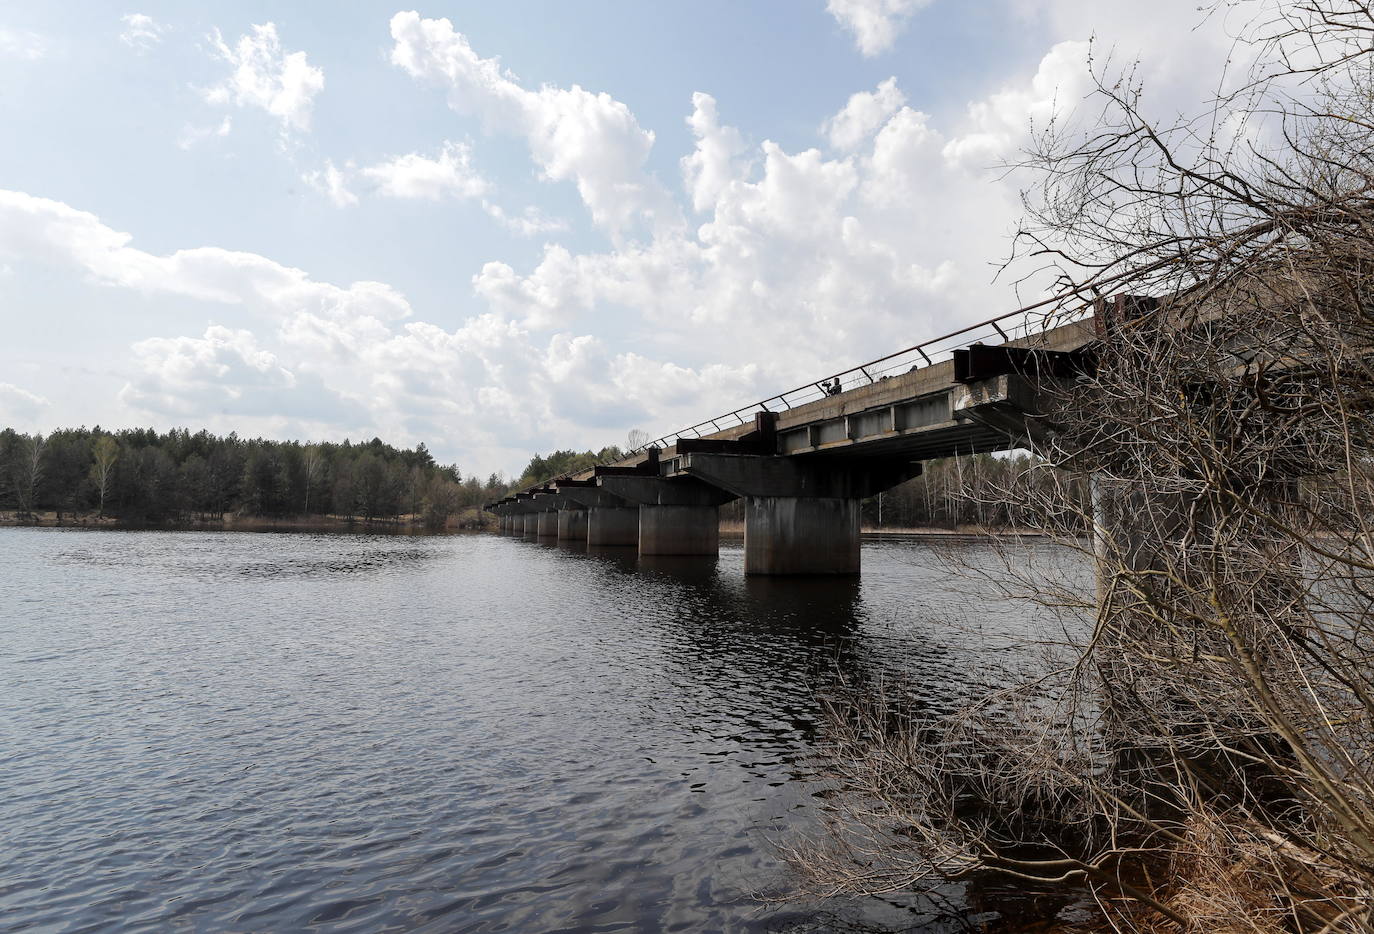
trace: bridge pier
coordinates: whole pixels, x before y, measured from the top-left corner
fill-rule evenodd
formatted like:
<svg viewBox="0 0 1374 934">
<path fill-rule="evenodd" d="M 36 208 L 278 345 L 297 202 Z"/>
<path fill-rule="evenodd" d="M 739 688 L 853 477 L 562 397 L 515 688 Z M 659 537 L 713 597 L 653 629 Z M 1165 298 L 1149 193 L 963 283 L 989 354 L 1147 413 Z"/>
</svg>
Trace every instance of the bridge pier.
<svg viewBox="0 0 1374 934">
<path fill-rule="evenodd" d="M 639 542 L 639 508 L 635 506 L 607 507 L 590 507 L 588 511 L 587 540 L 588 546 L 637 546 Z"/>
<path fill-rule="evenodd" d="M 587 542 L 588 517 L 586 508 L 560 508 L 557 512 L 557 540 L 562 541 L 570 541 Z"/>
<path fill-rule="evenodd" d="M 719 547 L 719 506 L 736 496 L 688 477 L 670 479 L 653 476 L 600 476 L 595 480 L 601 488 L 626 501 L 638 503 L 638 543 L 640 555 L 716 555 Z"/>
<path fill-rule="evenodd" d="M 861 500 L 920 474 L 920 465 L 899 457 L 857 461 L 840 459 L 805 459 L 764 455 L 693 452 L 680 456 L 677 470 L 711 486 L 746 499 L 745 574 L 752 575 L 852 575 L 860 571 L 859 514 Z"/>
<path fill-rule="evenodd" d="M 558 511 L 551 508 L 537 513 L 536 537 L 540 539 L 556 539 L 558 531 Z"/>
<path fill-rule="evenodd" d="M 524 515 L 522 525 L 522 534 L 524 539 L 532 541 L 537 539 L 538 535 L 539 517 L 540 514 L 536 512 L 529 512 Z"/>
<path fill-rule="evenodd" d="M 749 496 L 746 502 L 745 535 L 745 569 L 747 574 L 763 575 L 859 574 L 860 568 L 860 499 L 781 496 Z"/>
<path fill-rule="evenodd" d="M 719 508 L 715 506 L 659 505 L 640 505 L 639 510 L 639 554 L 649 556 L 696 556 L 717 554 L 719 547 Z"/>
<path fill-rule="evenodd" d="M 629 504 L 625 500 L 597 487 L 593 481 L 577 481 L 559 480 L 555 485 L 560 496 L 570 503 L 579 505 L 585 509 L 585 538 L 588 546 L 637 546 L 639 538 L 638 534 L 639 512 L 637 504 Z"/>
</svg>

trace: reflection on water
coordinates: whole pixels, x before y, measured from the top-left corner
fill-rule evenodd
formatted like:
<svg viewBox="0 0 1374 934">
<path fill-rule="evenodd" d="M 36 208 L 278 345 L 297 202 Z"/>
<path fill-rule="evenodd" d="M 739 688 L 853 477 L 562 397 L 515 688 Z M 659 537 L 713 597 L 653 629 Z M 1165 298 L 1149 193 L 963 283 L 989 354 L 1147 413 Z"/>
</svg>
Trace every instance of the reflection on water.
<svg viewBox="0 0 1374 934">
<path fill-rule="evenodd" d="M 865 547 L 863 579 L 745 579 L 739 544 L 724 544 L 719 558 L 637 558 L 633 549 L 544 544 L 497 536 L 430 538 L 0 529 L 0 685 L 0 839 L 7 869 L 0 887 L 0 918 L 7 929 L 151 928 L 500 931 L 725 930 L 959 930 L 1017 907 L 1001 892 L 951 888 L 948 904 L 912 897 L 762 905 L 752 893 L 787 882 L 771 841 L 808 829 L 820 804 L 813 754 L 820 694 L 842 678 L 850 685 L 906 675 L 930 710 L 943 710 L 986 685 L 997 633 L 1036 626 L 1025 609 L 965 580 L 953 586 L 927 546 L 893 541 Z M 961 561 L 989 563 L 987 550 L 967 545 Z"/>
</svg>

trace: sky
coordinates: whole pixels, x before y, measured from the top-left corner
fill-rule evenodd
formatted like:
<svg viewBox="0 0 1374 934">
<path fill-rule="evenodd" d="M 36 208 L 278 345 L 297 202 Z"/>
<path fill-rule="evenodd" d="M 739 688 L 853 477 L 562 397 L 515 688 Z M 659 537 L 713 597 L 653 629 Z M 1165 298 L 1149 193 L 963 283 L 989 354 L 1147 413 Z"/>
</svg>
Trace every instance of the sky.
<svg viewBox="0 0 1374 934">
<path fill-rule="evenodd" d="M 1038 127 L 1090 111 L 1090 63 L 1139 61 L 1151 105 L 1165 118 L 1202 109 L 1239 31 L 1235 9 L 1204 16 L 1197 0 L 736 0 L 433 2 L 416 9 L 399 2 L 0 2 L 0 424 L 28 432 L 80 425 L 174 427 L 283 439 L 420 443 L 465 472 L 518 474 L 532 454 L 624 443 L 631 429 L 658 435 L 1037 299 L 999 270 L 1020 214 L 1021 175 L 1006 172 Z"/>
</svg>

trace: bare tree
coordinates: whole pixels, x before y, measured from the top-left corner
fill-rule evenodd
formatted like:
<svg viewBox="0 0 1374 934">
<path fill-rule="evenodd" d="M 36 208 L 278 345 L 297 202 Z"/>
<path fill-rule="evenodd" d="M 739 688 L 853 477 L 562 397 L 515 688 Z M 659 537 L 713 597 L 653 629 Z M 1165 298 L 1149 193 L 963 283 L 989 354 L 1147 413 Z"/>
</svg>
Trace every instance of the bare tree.
<svg viewBox="0 0 1374 934">
<path fill-rule="evenodd" d="M 310 444 L 305 446 L 302 453 L 302 466 L 304 477 L 304 500 L 303 511 L 308 517 L 311 487 L 319 480 L 323 467 L 323 459 L 318 445 Z"/>
<path fill-rule="evenodd" d="M 119 445 L 112 436 L 102 434 L 95 441 L 93 447 L 94 462 L 91 468 L 91 478 L 96 486 L 99 498 L 98 517 L 103 518 L 103 512 L 114 468 L 119 456 Z"/>
<path fill-rule="evenodd" d="M 36 433 L 32 436 L 22 435 L 17 460 L 13 468 L 14 473 L 12 484 L 20 516 L 33 517 L 44 474 L 43 455 L 46 441 L 41 434 Z"/>
<path fill-rule="evenodd" d="M 1027 579 L 1042 601 L 1077 617 L 1034 672 L 951 717 L 924 721 L 883 696 L 836 705 L 829 736 L 840 797 L 830 838 L 792 849 L 812 892 L 873 892 L 990 872 L 1047 886 L 1082 885 L 1096 896 L 1107 925 L 1137 930 L 1355 932 L 1374 927 L 1374 369 L 1374 70 L 1374 10 L 1353 0 L 1254 5 L 1257 70 L 1201 120 L 1160 127 L 1142 115 L 1140 89 L 1129 76 L 1099 80 L 1100 119 L 1081 137 L 1060 127 L 1043 135 L 1027 163 L 1044 181 L 1028 195 L 1022 254 L 1050 264 L 1067 304 L 1095 301 L 1102 330 L 1095 367 L 1067 385 L 1042 383 L 1044 453 L 1057 470 L 1092 478 L 1092 540 L 1065 539 L 1098 567 L 1096 594 Z M 1074 499 L 1043 497 L 1046 529 L 1074 527 L 1052 519 Z M 1110 288 L 1139 298 L 1099 301 Z"/>
</svg>

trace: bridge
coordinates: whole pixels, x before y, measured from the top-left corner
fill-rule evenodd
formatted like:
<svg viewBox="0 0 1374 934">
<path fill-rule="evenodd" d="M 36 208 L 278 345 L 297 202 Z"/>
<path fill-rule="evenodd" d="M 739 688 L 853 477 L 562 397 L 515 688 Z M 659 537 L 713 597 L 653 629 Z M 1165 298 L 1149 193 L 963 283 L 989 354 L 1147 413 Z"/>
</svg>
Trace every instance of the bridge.
<svg viewBox="0 0 1374 934">
<path fill-rule="evenodd" d="M 640 555 L 713 555 L 718 549 L 720 505 L 739 498 L 745 501 L 745 573 L 756 575 L 854 574 L 860 570 L 860 503 L 866 499 L 920 474 L 923 460 L 1033 446 L 1042 434 L 1045 391 L 1093 365 L 1093 345 L 1104 322 L 1128 314 L 1140 299 L 1119 296 L 1087 307 L 1045 309 L 1053 300 L 975 324 L 658 438 L 617 461 L 553 479 L 511 495 L 486 507 L 500 518 L 501 531 L 534 540 L 584 542 L 589 546 L 636 546 Z"/>
</svg>

